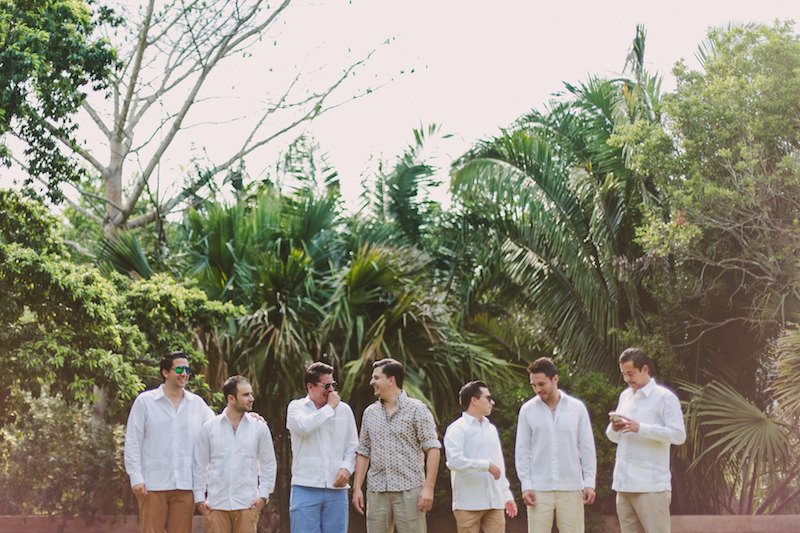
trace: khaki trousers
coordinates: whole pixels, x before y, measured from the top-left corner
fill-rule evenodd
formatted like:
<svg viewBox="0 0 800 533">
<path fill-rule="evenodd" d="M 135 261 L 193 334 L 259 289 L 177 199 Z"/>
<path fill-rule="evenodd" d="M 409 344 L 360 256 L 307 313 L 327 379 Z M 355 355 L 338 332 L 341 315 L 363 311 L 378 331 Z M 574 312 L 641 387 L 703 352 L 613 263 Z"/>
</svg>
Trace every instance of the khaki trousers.
<svg viewBox="0 0 800 533">
<path fill-rule="evenodd" d="M 505 517 L 503 509 L 490 509 L 477 511 L 465 510 L 453 510 L 457 526 L 457 533 L 498 533 L 505 533 Z"/>
<path fill-rule="evenodd" d="M 254 509 L 244 509 L 231 511 L 221 510 L 215 510 L 203 515 L 204 523 L 207 533 L 256 533 L 259 516 L 259 513 Z"/>
<path fill-rule="evenodd" d="M 528 520 L 528 533 L 551 533 L 554 517 L 560 533 L 584 533 L 584 509 L 582 491 L 578 491 L 535 491 L 536 501 L 536 506 L 527 506 Z"/>
<path fill-rule="evenodd" d="M 421 491 L 421 487 L 405 491 L 393 492 L 380 492 L 368 491 L 366 515 L 367 533 L 393 533 L 395 526 L 398 533 L 427 533 L 426 514 L 419 511 L 418 506 L 418 499 Z"/>
<path fill-rule="evenodd" d="M 670 518 L 669 509 L 671 501 L 671 491 L 647 493 L 618 492 L 616 498 L 617 515 L 620 523 L 621 533 L 670 533 Z"/>
<path fill-rule="evenodd" d="M 146 533 L 173 533 L 191 533 L 194 510 L 194 498 L 191 490 L 169 490 L 165 491 L 148 491 L 147 496 L 143 498 L 137 498 L 139 506 L 140 533 Z"/>
</svg>

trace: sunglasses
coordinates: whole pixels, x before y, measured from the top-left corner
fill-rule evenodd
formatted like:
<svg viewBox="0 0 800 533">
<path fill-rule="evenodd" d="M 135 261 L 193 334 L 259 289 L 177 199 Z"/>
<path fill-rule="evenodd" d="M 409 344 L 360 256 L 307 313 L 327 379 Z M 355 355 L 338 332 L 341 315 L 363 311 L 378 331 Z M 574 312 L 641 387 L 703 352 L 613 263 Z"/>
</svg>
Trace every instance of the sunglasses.
<svg viewBox="0 0 800 533">
<path fill-rule="evenodd" d="M 493 397 L 490 395 L 485 395 L 487 396 L 482 396 L 479 398 L 484 398 L 491 402 L 492 400 L 493 402 Z"/>
<path fill-rule="evenodd" d="M 188 375 L 192 372 L 191 371 L 189 366 L 177 366 L 172 370 L 174 370 L 176 374 L 180 375 L 184 373 Z"/>
<path fill-rule="evenodd" d="M 318 381 L 317 385 L 322 385 L 326 391 L 337 386 L 337 382 L 335 381 L 327 383 L 319 383 Z"/>
</svg>

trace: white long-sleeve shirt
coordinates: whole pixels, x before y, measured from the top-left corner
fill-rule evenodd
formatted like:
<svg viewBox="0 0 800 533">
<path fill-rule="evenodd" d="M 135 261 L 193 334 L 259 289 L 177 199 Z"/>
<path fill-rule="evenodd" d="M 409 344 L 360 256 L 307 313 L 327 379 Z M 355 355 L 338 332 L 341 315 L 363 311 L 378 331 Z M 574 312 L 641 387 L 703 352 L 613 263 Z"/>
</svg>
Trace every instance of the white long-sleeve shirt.
<svg viewBox="0 0 800 533">
<path fill-rule="evenodd" d="M 125 466 L 132 486 L 143 483 L 149 491 L 176 490 L 192 490 L 192 453 L 195 441 L 203 423 L 213 417 L 214 413 L 199 396 L 184 390 L 184 396 L 176 410 L 165 395 L 162 385 L 155 389 L 144 392 L 138 396 L 134 402 L 128 417 L 124 449 Z"/>
<path fill-rule="evenodd" d="M 476 510 L 503 509 L 506 502 L 513 500 L 506 474 L 501 445 L 496 427 L 484 417 L 481 421 L 465 412 L 461 417 L 451 424 L 445 432 L 444 443 L 447 467 L 451 470 L 451 482 L 453 498 L 452 510 Z M 488 471 L 490 464 L 495 464 L 501 471 L 501 477 L 496 481 Z"/>
<path fill-rule="evenodd" d="M 596 455 L 594 439 L 588 412 L 581 401 L 559 391 L 560 399 L 554 412 L 537 396 L 526 402 L 520 409 L 515 446 L 515 463 L 522 490 L 545 491 L 574 491 L 586 488 L 595 488 L 596 478 Z"/>
<path fill-rule="evenodd" d="M 612 487 L 614 491 L 629 492 L 659 492 L 671 490 L 670 455 L 670 444 L 679 445 L 685 442 L 686 438 L 684 419 L 678 398 L 668 388 L 658 385 L 652 377 L 647 384 L 634 392 L 631 388 L 625 389 L 620 395 L 616 412 L 639 423 L 638 432 L 616 432 L 609 423 L 605 433 L 611 441 L 618 444 L 617 448 Z"/>
<path fill-rule="evenodd" d="M 194 498 L 196 503 L 207 501 L 212 508 L 227 511 L 246 509 L 259 497 L 268 499 L 275 487 L 277 466 L 271 433 L 267 425 L 246 415 L 242 417 L 235 434 L 226 409 L 222 413 L 204 424 L 196 443 L 194 453 Z"/>
<path fill-rule="evenodd" d="M 341 401 L 335 409 L 327 405 L 319 409 L 310 398 L 307 396 L 290 402 L 287 409 L 287 428 L 290 432 L 292 447 L 292 475 L 291 484 L 306 487 L 340 489 L 347 490 L 349 485 L 334 488 L 333 484 L 339 470 L 345 468 L 351 475 L 354 471 L 356 458 L 356 449 L 359 443 L 355 419 L 350 406 Z"/>
</svg>

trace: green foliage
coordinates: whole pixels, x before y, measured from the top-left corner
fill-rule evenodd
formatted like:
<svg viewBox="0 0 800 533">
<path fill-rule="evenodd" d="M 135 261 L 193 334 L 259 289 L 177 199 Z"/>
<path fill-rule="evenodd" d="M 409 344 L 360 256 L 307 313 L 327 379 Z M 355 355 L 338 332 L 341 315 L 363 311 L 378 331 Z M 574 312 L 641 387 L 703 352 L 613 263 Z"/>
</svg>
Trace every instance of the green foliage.
<svg viewBox="0 0 800 533">
<path fill-rule="evenodd" d="M 88 85 L 98 88 L 104 84 L 106 74 L 115 61 L 115 54 L 105 40 L 95 40 L 92 35 L 96 22 L 88 3 L 81 0 L 1 0 L 0 5 L 0 125 L 0 137 L 10 132 L 27 143 L 26 157 L 30 174 L 28 184 L 38 175 L 49 179 L 49 194 L 54 198 L 60 198 L 57 182 L 70 176 L 75 177 L 83 173 L 82 169 L 61 154 L 58 138 L 70 143 L 74 125 L 70 118 L 78 109 L 84 97 L 81 89 Z M 5 144 L 0 144 L 0 162 L 8 164 L 9 152 Z M 100 9 L 97 16 L 104 19 L 112 18 L 108 9 Z"/>
<path fill-rule="evenodd" d="M 37 399 L 25 393 L 18 419 L 0 429 L 0 514 L 40 514 L 91 517 L 122 511 L 126 503 L 129 511 L 132 502 L 127 476 L 122 466 L 124 428 L 119 425 L 109 425 L 92 416 L 92 407 L 85 404 L 69 404 L 59 397 L 46 393 Z"/>
</svg>

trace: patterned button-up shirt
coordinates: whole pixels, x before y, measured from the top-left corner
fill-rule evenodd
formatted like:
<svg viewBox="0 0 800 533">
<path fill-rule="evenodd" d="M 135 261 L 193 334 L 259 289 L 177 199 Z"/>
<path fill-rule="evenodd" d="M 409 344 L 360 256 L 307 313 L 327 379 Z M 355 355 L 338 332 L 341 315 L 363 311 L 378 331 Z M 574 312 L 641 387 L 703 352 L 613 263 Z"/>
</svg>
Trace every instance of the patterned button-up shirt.
<svg viewBox="0 0 800 533">
<path fill-rule="evenodd" d="M 367 477 L 367 490 L 377 492 L 390 492 L 410 490 L 422 486 L 425 480 L 424 455 L 427 450 L 441 447 L 432 414 L 422 402 L 408 397 L 403 391 L 398 398 L 396 411 L 389 416 L 380 400 L 366 408 L 363 415 L 359 446 L 356 453 L 371 459 Z"/>
</svg>

